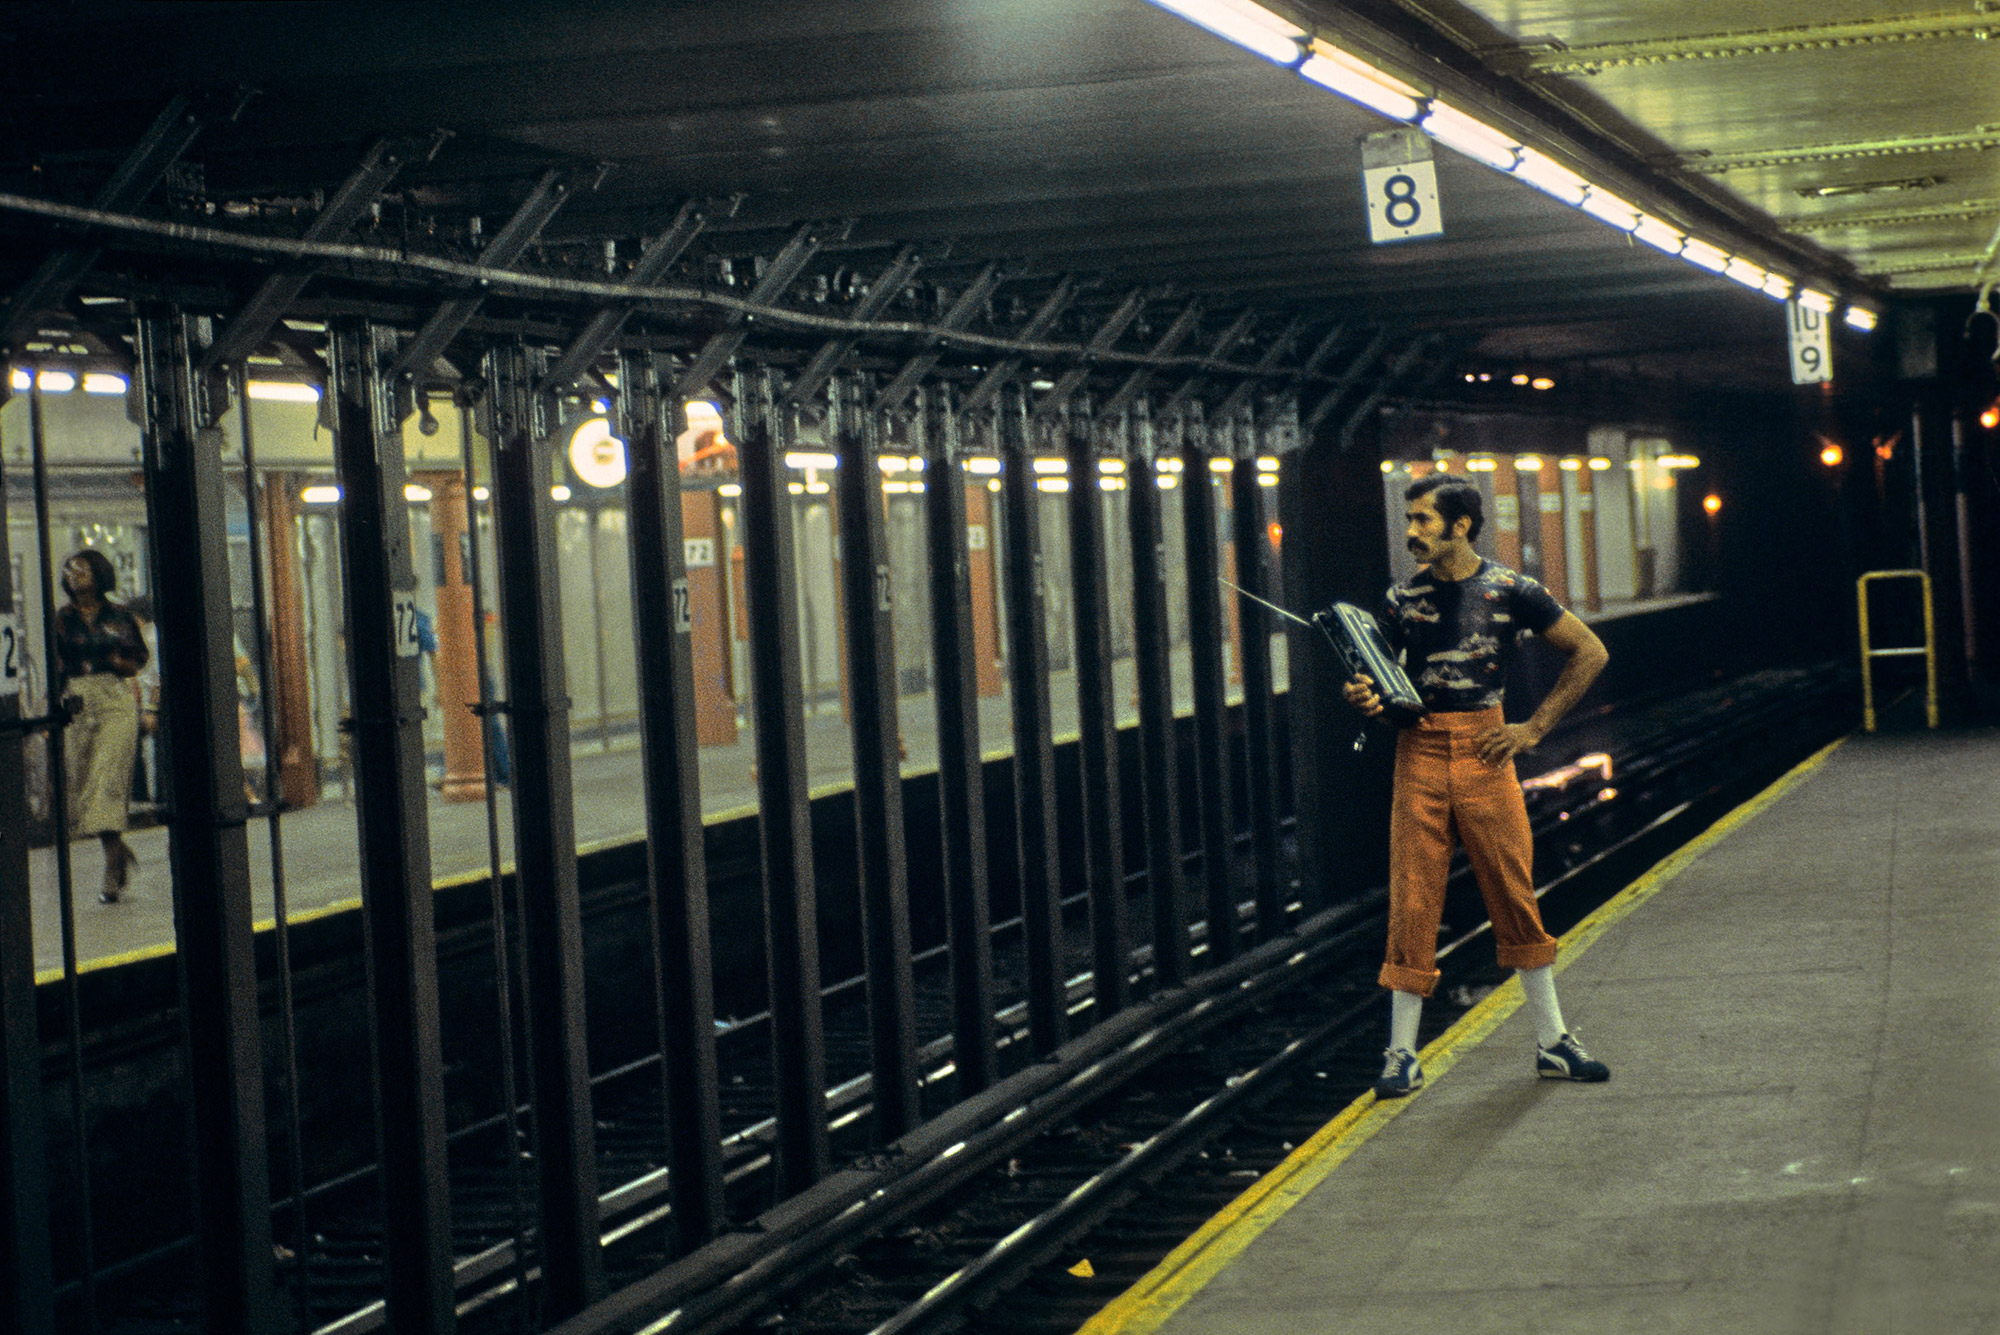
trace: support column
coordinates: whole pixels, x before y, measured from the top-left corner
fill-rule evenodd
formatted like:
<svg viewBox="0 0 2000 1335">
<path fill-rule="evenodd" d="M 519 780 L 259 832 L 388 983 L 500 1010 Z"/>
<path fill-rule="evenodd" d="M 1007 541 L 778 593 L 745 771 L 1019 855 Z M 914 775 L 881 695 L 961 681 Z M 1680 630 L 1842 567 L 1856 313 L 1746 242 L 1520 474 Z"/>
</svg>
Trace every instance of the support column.
<svg viewBox="0 0 2000 1335">
<path fill-rule="evenodd" d="M 1268 940 L 1284 932 L 1284 886 L 1282 878 L 1273 723 L 1273 675 L 1268 612 L 1248 596 L 1235 600 L 1242 626 L 1243 698 L 1247 793 L 1256 879 L 1257 939 Z M 1248 451 L 1237 458 L 1231 479 L 1240 587 L 1266 601 L 1275 593 L 1269 575 L 1269 544 L 1264 521 L 1264 491 L 1254 467 L 1259 434 L 1251 432 Z"/>
<path fill-rule="evenodd" d="M 1200 821 L 1209 968 L 1234 960 L 1239 951 L 1235 881 L 1236 866 L 1225 668 L 1223 656 L 1224 594 L 1220 579 L 1221 528 L 1210 460 L 1217 456 L 1209 447 L 1209 433 L 1198 402 L 1189 405 L 1181 421 L 1183 506 L 1197 778 L 1201 804 Z"/>
<path fill-rule="evenodd" d="M 588 1081 L 581 928 L 571 774 L 570 721 L 558 579 L 546 403 L 532 389 L 541 376 L 540 353 L 515 345 L 493 349 L 486 361 L 496 451 L 493 488 L 502 622 L 508 633 L 506 664 L 511 731 L 514 827 L 525 964 L 524 1001 L 533 1065 L 529 1080 L 537 1148 L 545 1312 L 551 1319 L 572 1315 L 604 1294 L 605 1280 L 599 1229 L 591 1090 Z"/>
<path fill-rule="evenodd" d="M 0 521 L 0 1328 L 26 1335 L 52 1335 L 54 1299 L 43 1087 L 36 996 L 27 806 L 22 755 L 29 736 L 21 713 L 23 626 L 18 615 L 6 524 Z M 6 481 L 0 470 L 0 520 L 6 515 Z"/>
<path fill-rule="evenodd" d="M 1032 1049 L 1039 1058 L 1054 1052 L 1067 1037 L 1068 1020 L 1060 950 L 1061 876 L 1048 674 L 1047 594 L 1039 525 L 1040 495 L 1032 465 L 1033 453 L 1022 390 L 1003 390 L 997 424 L 1003 462 L 1004 569 L 1013 727 L 1013 762 L 1018 868 L 1028 975 L 1027 999 Z"/>
<path fill-rule="evenodd" d="M 739 739 L 736 705 L 730 686 L 731 625 L 724 615 L 722 584 L 723 541 L 718 496 L 713 490 L 680 491 L 679 499 L 684 563 L 690 601 L 693 708 L 699 746 L 735 745 Z"/>
<path fill-rule="evenodd" d="M 1126 490 L 1133 568 L 1134 654 L 1139 698 L 1141 771 L 1154 969 L 1159 984 L 1171 987 L 1185 982 L 1189 971 L 1189 949 L 1182 858 L 1178 748 L 1172 693 L 1166 587 L 1168 569 L 1156 460 L 1156 443 L 1147 400 L 1142 395 L 1133 404 L 1125 438 Z"/>
<path fill-rule="evenodd" d="M 1544 457 L 1536 473 L 1537 527 L 1543 572 L 1541 581 L 1558 602 L 1567 607 L 1570 600 L 1562 481 L 1563 473 L 1555 457 Z"/>
<path fill-rule="evenodd" d="M 1583 602 L 1587 612 L 1602 611 L 1599 547 L 1594 491 L 1595 470 L 1590 467 L 1590 460 L 1586 458 L 1584 468 L 1576 474 L 1577 512 L 1583 567 L 1581 574 Z"/>
<path fill-rule="evenodd" d="M 162 686 L 161 741 L 172 762 L 167 797 L 177 965 L 190 1113 L 204 1330 L 224 1335 L 278 1330 L 280 1323 L 273 1285 L 272 1230 L 244 778 L 240 758 L 221 431 L 198 428 L 188 322 L 177 314 L 148 314 L 138 321 L 138 361 L 145 411 L 144 457 L 151 513 Z"/>
<path fill-rule="evenodd" d="M 486 795 L 483 721 L 470 707 L 480 701 L 474 600 L 466 558 L 471 538 L 466 479 L 460 472 L 421 472 L 415 478 L 433 493 L 429 508 L 432 531 L 442 553 L 442 578 L 435 588 L 437 650 L 433 664 L 436 678 L 435 704 L 441 714 L 445 769 L 440 794 L 445 801 L 483 801 Z"/>
<path fill-rule="evenodd" d="M 871 1045 L 872 1096 L 877 1141 L 892 1143 L 920 1121 L 916 1027 L 902 787 L 893 597 L 880 467 L 879 416 L 867 407 L 872 396 L 863 376 L 835 376 L 831 383 L 830 420 L 840 463 L 836 493 L 841 541 L 846 686 L 850 707 L 859 879 Z"/>
<path fill-rule="evenodd" d="M 960 470 L 950 475 L 961 480 L 967 569 L 966 606 L 970 607 L 977 694 L 978 698 L 997 698 L 1004 689 L 1004 666 L 1001 655 L 996 594 L 995 560 L 992 548 L 993 513 L 992 494 L 984 478 L 968 477 Z"/>
<path fill-rule="evenodd" d="M 686 501 L 704 502 L 713 516 L 713 493 L 681 494 L 676 444 L 682 410 L 669 369 L 643 354 L 628 352 L 620 356 L 619 429 L 628 451 L 627 499 L 644 785 L 657 1019 L 660 1030 L 669 1194 L 677 1254 L 684 1254 L 716 1238 L 726 1225 L 714 1016 L 708 885 L 700 792 L 697 645 L 726 635 L 715 590 L 713 540 L 709 540 L 706 602 L 697 597 L 680 522 Z"/>
<path fill-rule="evenodd" d="M 1519 496 L 1519 478 L 1511 457 L 1501 456 L 1494 471 L 1488 475 L 1491 482 L 1493 501 L 1492 511 L 1493 547 L 1495 559 L 1499 564 L 1519 571 L 1523 561 L 1523 524 Z"/>
<path fill-rule="evenodd" d="M 1084 832 L 1085 881 L 1089 892 L 1093 954 L 1093 1023 L 1100 1023 L 1124 1009 L 1129 997 L 1130 954 L 1125 925 L 1125 877 L 1122 790 L 1119 779 L 1110 638 L 1107 542 L 1103 496 L 1098 484 L 1096 429 L 1085 404 L 1061 417 L 1070 486 L 1067 496 L 1070 525 L 1081 782 L 1081 826 Z"/>
<path fill-rule="evenodd" d="M 802 667 L 796 567 L 784 439 L 766 371 L 739 377 L 736 438 L 741 475 L 746 598 L 750 632 L 750 674 L 757 760 L 761 870 L 765 917 L 767 981 L 774 1051 L 777 1180 L 780 1197 L 802 1192 L 824 1177 L 829 1167 L 822 1004 L 802 694 Z"/>
<path fill-rule="evenodd" d="M 929 479 L 925 516 L 930 595 L 934 703 L 937 722 L 940 823 L 947 923 L 953 983 L 953 1055 L 960 1098 L 984 1090 L 996 1078 L 993 978 L 983 774 L 978 703 L 988 666 L 981 649 L 978 569 L 982 560 L 986 571 L 986 630 L 992 635 L 991 551 L 983 483 L 965 484 L 949 387 L 925 388 L 921 393 L 925 471 Z M 976 495 L 981 505 L 981 521 L 968 523 L 969 504 Z M 976 549 L 971 534 L 981 535 Z"/>
<path fill-rule="evenodd" d="M 385 1231 L 387 1320 L 396 1332 L 449 1332 L 455 1328 L 455 1283 L 451 1242 L 438 984 L 417 625 L 417 577 L 412 561 L 402 440 L 382 372 L 394 351 L 393 334 L 348 317 L 333 322 L 328 367 L 336 414 L 334 455 L 343 493 L 340 511 L 348 663 L 354 701 L 350 732 L 356 779 L 362 908 L 374 1069 L 376 1127 Z"/>
<path fill-rule="evenodd" d="M 304 614 L 306 591 L 299 569 L 298 484 L 295 474 L 276 473 L 260 488 L 272 593 L 270 637 L 274 670 L 272 674 L 274 736 L 268 740 L 278 767 L 281 792 L 288 810 L 315 806 L 320 796 L 319 775 L 312 734 Z"/>
</svg>

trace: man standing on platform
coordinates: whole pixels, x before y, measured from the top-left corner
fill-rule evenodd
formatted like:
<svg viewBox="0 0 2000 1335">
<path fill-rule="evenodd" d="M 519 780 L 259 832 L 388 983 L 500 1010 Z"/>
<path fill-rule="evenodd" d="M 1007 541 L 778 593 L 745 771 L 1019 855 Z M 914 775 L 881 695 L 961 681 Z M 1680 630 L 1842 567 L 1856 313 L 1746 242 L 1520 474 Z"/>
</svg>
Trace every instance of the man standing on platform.
<svg viewBox="0 0 2000 1335">
<path fill-rule="evenodd" d="M 1466 481 L 1434 473 L 1407 489 L 1407 546 L 1424 568 L 1387 593 L 1382 619 L 1386 639 L 1399 652 L 1428 712 L 1398 735 L 1391 820 L 1389 933 L 1380 984 L 1392 990 L 1392 1023 L 1384 1070 L 1373 1089 L 1379 1098 L 1401 1097 L 1421 1088 L 1425 1077 L 1415 1054 L 1422 1001 L 1436 986 L 1435 954 L 1454 836 L 1463 842 L 1493 926 L 1499 964 L 1516 969 L 1537 1030 L 1536 1072 L 1543 1077 L 1587 1081 L 1608 1080 L 1608 1066 L 1590 1057 L 1565 1029 L 1552 978 L 1557 942 L 1543 929 L 1533 888 L 1531 831 L 1512 757 L 1535 746 L 1580 699 L 1609 658 L 1599 638 L 1533 579 L 1481 558 L 1471 546 L 1482 525 L 1482 495 Z M 1507 665 L 1519 633 L 1539 633 L 1568 659 L 1554 687 L 1528 721 L 1508 725 L 1500 709 Z M 1371 718 L 1384 710 L 1370 677 L 1357 674 L 1343 688 L 1346 701 Z"/>
</svg>

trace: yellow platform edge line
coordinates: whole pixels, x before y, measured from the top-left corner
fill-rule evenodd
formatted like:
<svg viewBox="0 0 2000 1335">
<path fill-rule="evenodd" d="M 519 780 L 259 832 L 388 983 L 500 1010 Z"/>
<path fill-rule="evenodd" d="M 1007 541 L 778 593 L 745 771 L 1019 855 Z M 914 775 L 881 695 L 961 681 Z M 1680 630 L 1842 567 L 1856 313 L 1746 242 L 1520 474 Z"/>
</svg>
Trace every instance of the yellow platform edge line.
<svg viewBox="0 0 2000 1335">
<path fill-rule="evenodd" d="M 1078 1329 L 1077 1335 L 1149 1335 L 1160 1328 L 1255 1240 L 1419 1096 L 1421 1091 L 1407 1098 L 1379 1102 L 1371 1092 L 1361 1096 L 1217 1214 L 1136 1283 Z M 1825 763 L 1846 736 L 1828 744 L 1654 866 L 1564 935 L 1555 967 L 1558 973 L 1617 922 L 1634 911 L 1721 840 L 1763 812 Z M 1511 977 L 1420 1053 L 1428 1082 L 1445 1075 L 1463 1053 L 1483 1041 L 1524 1002 L 1518 981 Z"/>
</svg>

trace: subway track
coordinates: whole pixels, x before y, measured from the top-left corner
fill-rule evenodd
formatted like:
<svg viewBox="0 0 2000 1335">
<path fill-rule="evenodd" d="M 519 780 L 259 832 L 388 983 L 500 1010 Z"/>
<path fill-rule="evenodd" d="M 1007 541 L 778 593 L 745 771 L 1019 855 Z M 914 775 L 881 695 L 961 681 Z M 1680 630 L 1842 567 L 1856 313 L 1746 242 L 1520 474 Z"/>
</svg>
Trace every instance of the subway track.
<svg viewBox="0 0 2000 1335">
<path fill-rule="evenodd" d="M 1380 938 L 1379 901 L 1323 913 L 1276 941 L 1086 1032 L 1102 1043 L 1065 1066 L 1029 1062 L 1022 1004 L 998 1012 L 1002 1085 L 986 1119 L 957 1115 L 948 1035 L 922 1047 L 925 1116 L 966 1129 L 955 1141 L 886 1156 L 873 1151 L 866 1005 L 859 977 L 823 989 L 833 1163 L 868 1166 L 883 1206 L 848 1224 L 773 1231 L 754 1222 L 772 1203 L 773 1104 L 767 1015 L 753 1014 L 717 1026 L 732 1261 L 704 1267 L 672 1260 L 657 1059 L 632 1061 L 593 1076 L 604 1251 L 613 1290 L 665 1274 L 658 1291 L 682 1304 L 674 1330 L 914 1331 L 939 1329 L 1070 1330 L 1365 1089 L 1380 1058 L 1373 969 Z M 1825 671 L 1767 674 L 1578 724 L 1549 746 L 1610 751 L 1617 776 L 1615 794 L 1590 769 L 1530 795 L 1551 930 L 1561 929 L 1736 799 L 1841 729 L 1845 677 Z M 462 1324 L 467 1331 L 540 1330 L 532 1219 L 534 1139 L 525 1107 L 462 1126 L 452 1133 L 453 1228 Z M 372 1168 L 357 1168 L 306 1192 L 306 1233 L 280 1211 L 279 1284 L 299 1329 L 351 1335 L 383 1327 L 380 1210 Z M 196 1317 L 174 1278 L 188 1245 L 176 1243 L 118 1269 L 106 1330 L 188 1330 Z M 1437 1005 L 1427 1008 L 1428 1039 L 1501 978 L 1483 944 L 1476 897 L 1460 874 L 1446 912 L 1455 932 Z M 1067 901 L 1064 941 L 1074 1031 L 1090 1019 L 1089 938 L 1083 896 Z M 919 1034 L 949 1034 L 949 980 L 942 948 L 916 957 Z M 1003 1001 L 1024 971 L 1017 931 L 1004 921 L 994 927 L 995 973 Z M 1135 996 L 1152 986 L 1145 947 L 1133 953 Z M 1143 872 L 1130 878 L 1134 921 L 1145 912 Z M 1092 1277 L 1069 1273 L 1078 1259 L 1091 1261 Z M 1032 1086 L 1011 1104 L 1008 1085 Z"/>
</svg>

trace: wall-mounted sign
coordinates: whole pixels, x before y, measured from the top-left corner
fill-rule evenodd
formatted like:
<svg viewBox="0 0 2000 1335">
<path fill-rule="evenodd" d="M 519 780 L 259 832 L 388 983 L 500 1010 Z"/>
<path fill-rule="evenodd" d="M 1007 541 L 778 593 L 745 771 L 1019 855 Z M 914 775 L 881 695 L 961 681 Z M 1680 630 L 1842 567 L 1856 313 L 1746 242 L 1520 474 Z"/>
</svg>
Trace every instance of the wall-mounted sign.
<svg viewBox="0 0 2000 1335">
<path fill-rule="evenodd" d="M 21 659 L 22 651 L 20 618 L 10 613 L 0 616 L 0 698 L 18 695 L 21 689 Z"/>
<path fill-rule="evenodd" d="M 392 596 L 392 602 L 396 657 L 417 657 L 422 646 L 419 618 L 420 614 L 415 595 L 411 593 L 397 593 Z"/>
<path fill-rule="evenodd" d="M 715 566 L 715 543 L 712 537 L 690 537 L 684 539 L 684 565 L 689 568 L 701 568 Z"/>
<path fill-rule="evenodd" d="M 1362 140 L 1364 188 L 1371 241 L 1378 245 L 1444 234 L 1434 165 L 1428 137 L 1410 126 L 1369 135 Z"/>
<path fill-rule="evenodd" d="M 1793 383 L 1799 385 L 1832 382 L 1831 360 L 1832 352 L 1829 324 L 1830 318 L 1826 313 L 1803 306 L 1796 300 L 1788 303 L 1789 348 Z"/>
</svg>

